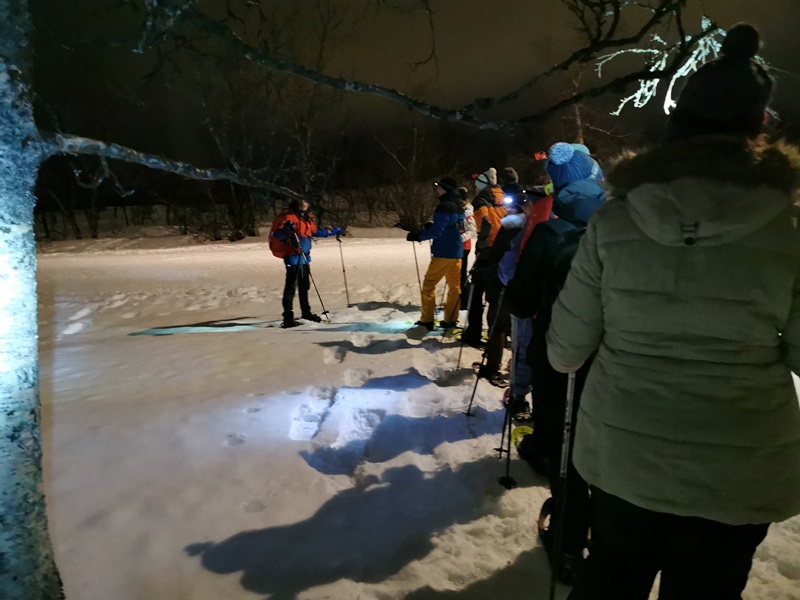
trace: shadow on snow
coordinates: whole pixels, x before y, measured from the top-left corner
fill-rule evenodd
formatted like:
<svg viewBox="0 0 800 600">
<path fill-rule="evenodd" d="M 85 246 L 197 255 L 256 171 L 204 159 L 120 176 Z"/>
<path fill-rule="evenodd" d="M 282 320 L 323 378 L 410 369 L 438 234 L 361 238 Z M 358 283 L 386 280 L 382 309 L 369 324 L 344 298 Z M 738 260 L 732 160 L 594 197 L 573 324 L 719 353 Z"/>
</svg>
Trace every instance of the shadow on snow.
<svg viewBox="0 0 800 600">
<path fill-rule="evenodd" d="M 436 447 L 443 443 L 450 443 L 486 435 L 499 434 L 502 428 L 504 413 L 500 410 L 490 412 L 479 406 L 473 406 L 474 417 L 468 417 L 460 413 L 448 416 L 441 415 L 432 417 L 416 418 L 390 414 L 377 425 L 368 439 L 353 440 L 338 449 L 323 445 L 312 452 L 304 451 L 299 453 L 309 466 L 322 473 L 329 475 L 351 475 L 359 464 L 386 462 L 408 451 L 421 455 L 431 455 Z"/>
<path fill-rule="evenodd" d="M 219 543 L 208 542 L 189 545 L 184 550 L 191 556 L 200 556 L 203 568 L 218 574 L 242 573 L 240 581 L 244 588 L 257 594 L 269 594 L 272 600 L 292 600 L 303 590 L 345 579 L 369 583 L 377 583 L 398 572 L 408 564 L 429 554 L 434 547 L 431 537 L 452 525 L 468 523 L 494 511 L 496 501 L 503 492 L 496 476 L 498 461 L 492 456 L 453 469 L 447 468 L 432 475 L 423 473 L 415 466 L 404 466 L 388 470 L 369 487 L 344 490 L 325 503 L 312 517 L 294 524 L 239 533 Z"/>
</svg>

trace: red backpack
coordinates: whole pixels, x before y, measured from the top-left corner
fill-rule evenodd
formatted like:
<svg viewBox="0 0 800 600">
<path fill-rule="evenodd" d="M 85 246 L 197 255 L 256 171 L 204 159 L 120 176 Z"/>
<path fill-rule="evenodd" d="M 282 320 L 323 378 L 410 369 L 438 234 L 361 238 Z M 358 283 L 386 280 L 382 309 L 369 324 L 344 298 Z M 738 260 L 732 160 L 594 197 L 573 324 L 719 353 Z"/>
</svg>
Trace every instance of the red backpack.
<svg viewBox="0 0 800 600">
<path fill-rule="evenodd" d="M 280 230 L 286 221 L 286 213 L 284 213 L 275 218 L 275 219 L 272 223 L 268 241 L 269 248 L 274 256 L 280 258 L 284 258 L 287 254 L 287 244 L 286 242 L 275 237 L 275 233 Z"/>
</svg>

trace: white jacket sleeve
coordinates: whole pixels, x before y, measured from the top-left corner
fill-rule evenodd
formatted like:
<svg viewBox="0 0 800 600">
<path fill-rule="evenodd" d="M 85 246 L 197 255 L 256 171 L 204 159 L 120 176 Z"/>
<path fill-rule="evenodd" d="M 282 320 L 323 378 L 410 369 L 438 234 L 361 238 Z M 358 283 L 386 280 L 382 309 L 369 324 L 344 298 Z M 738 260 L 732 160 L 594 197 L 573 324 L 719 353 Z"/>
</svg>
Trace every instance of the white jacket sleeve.
<svg viewBox="0 0 800 600">
<path fill-rule="evenodd" d="M 461 236 L 462 242 L 465 243 L 470 240 L 477 239 L 477 228 L 476 223 L 474 218 L 474 214 L 472 210 L 465 211 L 465 222 L 464 231 Z"/>
<path fill-rule="evenodd" d="M 551 323 L 547 335 L 547 350 L 550 363 L 558 372 L 572 372 L 578 370 L 598 348 L 602 339 L 604 330 L 604 322 L 601 292 L 602 264 L 597 250 L 596 231 L 591 221 L 582 239 L 564 286 L 553 307 Z"/>
</svg>

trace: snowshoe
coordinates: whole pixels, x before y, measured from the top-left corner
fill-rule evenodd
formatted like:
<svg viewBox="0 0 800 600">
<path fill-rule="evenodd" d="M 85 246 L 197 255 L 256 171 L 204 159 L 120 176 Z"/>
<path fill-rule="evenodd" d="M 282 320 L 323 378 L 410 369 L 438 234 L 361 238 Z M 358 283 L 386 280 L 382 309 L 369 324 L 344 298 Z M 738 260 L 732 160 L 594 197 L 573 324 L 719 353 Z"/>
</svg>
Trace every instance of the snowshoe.
<svg viewBox="0 0 800 600">
<path fill-rule="evenodd" d="M 481 362 L 474 362 L 472 366 L 476 369 L 478 377 L 484 379 L 493 386 L 500 388 L 507 388 L 509 384 L 505 376 L 499 371 L 492 370 L 485 365 L 482 365 Z"/>
<path fill-rule="evenodd" d="M 440 321 L 438 326 L 446 330 L 456 328 L 458 324 L 457 321 Z"/>
<path fill-rule="evenodd" d="M 418 321 L 414 323 L 416 327 L 423 327 L 427 329 L 428 331 L 432 331 L 435 327 L 435 322 L 433 321 Z"/>
<path fill-rule="evenodd" d="M 511 440 L 513 445 L 519 450 L 519 446 L 523 441 L 525 437 L 533 434 L 533 428 L 529 426 L 524 425 L 520 425 L 513 428 L 511 434 Z"/>
<path fill-rule="evenodd" d="M 530 422 L 532 419 L 532 415 L 530 406 L 524 397 L 516 396 L 512 394 L 508 394 L 508 397 L 504 396 L 504 404 L 506 404 L 509 411 L 510 411 L 512 420 L 519 422 Z"/>
<path fill-rule="evenodd" d="M 281 323 L 281 328 L 287 328 L 285 329 L 296 327 L 302 325 L 302 323 L 292 318 L 293 319 L 290 319 L 284 320 L 282 324 Z"/>
<path fill-rule="evenodd" d="M 313 313 L 305 313 L 301 315 L 301 319 L 308 321 L 314 322 L 319 324 L 322 320 L 320 316 Z"/>
</svg>

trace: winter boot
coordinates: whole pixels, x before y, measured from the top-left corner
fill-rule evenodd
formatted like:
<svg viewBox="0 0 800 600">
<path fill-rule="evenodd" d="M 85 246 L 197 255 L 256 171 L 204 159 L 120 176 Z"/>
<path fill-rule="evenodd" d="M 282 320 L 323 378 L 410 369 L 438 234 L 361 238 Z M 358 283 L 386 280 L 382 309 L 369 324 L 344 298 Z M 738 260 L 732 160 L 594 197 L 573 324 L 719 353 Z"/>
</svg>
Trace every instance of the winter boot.
<svg viewBox="0 0 800 600">
<path fill-rule="evenodd" d="M 415 321 L 415 326 L 420 326 L 425 327 L 428 331 L 432 331 L 433 330 L 435 325 L 434 321 L 417 321 L 416 323 Z"/>
<path fill-rule="evenodd" d="M 296 327 L 303 324 L 294 318 L 293 312 L 289 311 L 290 312 L 284 312 L 283 317 L 283 322 L 281 325 L 282 328 L 289 328 Z"/>
<path fill-rule="evenodd" d="M 500 371 L 489 368 L 487 365 L 482 365 L 478 371 L 478 377 L 488 380 L 486 381 L 495 387 L 504 388 L 508 387 L 508 382 Z"/>
<path fill-rule="evenodd" d="M 322 320 L 319 316 L 313 313 L 309 312 L 304 312 L 301 316 L 301 318 L 307 321 L 309 321 L 317 323 L 321 322 Z"/>
<path fill-rule="evenodd" d="M 481 349 L 485 347 L 485 342 L 481 339 L 480 334 L 474 335 L 465 330 L 462 334 L 460 340 L 465 344 L 469 346 L 477 349 Z"/>
<path fill-rule="evenodd" d="M 528 422 L 532 420 L 532 416 L 530 407 L 524 396 L 514 395 L 512 394 L 510 399 L 508 408 L 510 412 L 512 419 L 519 422 Z"/>
<path fill-rule="evenodd" d="M 545 550 L 552 569 L 554 559 L 554 532 L 551 526 L 553 522 L 553 512 L 557 509 L 554 500 L 551 496 L 543 505 L 537 522 L 539 537 Z M 579 577 L 584 565 L 584 557 L 582 553 L 578 554 L 562 551 L 559 560 L 558 572 L 555 577 L 562 583 L 569 586 L 574 585 Z"/>
<path fill-rule="evenodd" d="M 456 328 L 458 324 L 457 321 L 440 321 L 440 327 L 444 329 L 451 329 Z"/>
</svg>

